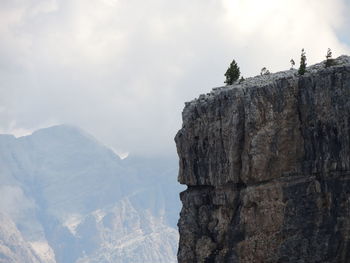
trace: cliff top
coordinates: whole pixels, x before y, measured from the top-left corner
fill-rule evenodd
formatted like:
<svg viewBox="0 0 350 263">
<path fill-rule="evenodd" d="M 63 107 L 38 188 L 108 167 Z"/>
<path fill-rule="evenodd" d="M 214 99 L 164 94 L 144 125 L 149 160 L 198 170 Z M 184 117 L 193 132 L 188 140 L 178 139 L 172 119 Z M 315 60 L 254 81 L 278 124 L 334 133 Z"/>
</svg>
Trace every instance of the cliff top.
<svg viewBox="0 0 350 263">
<path fill-rule="evenodd" d="M 214 89 L 206 95 L 200 95 L 198 99 L 187 103 L 183 112 L 183 125 L 175 139 L 178 145 L 178 152 L 185 152 L 196 153 L 192 164 L 184 157 L 183 171 L 180 175 L 180 182 L 190 185 L 222 185 L 228 182 L 237 182 L 241 180 L 246 183 L 257 182 L 279 177 L 283 174 L 295 173 L 304 174 L 325 171 L 349 171 L 347 161 L 337 163 L 336 159 L 342 159 L 346 149 L 340 151 L 347 143 L 339 143 L 341 131 L 346 134 L 350 125 L 349 113 L 350 109 L 350 56 L 341 56 L 334 60 L 334 66 L 325 68 L 324 61 L 307 68 L 307 73 L 299 77 L 297 70 L 289 70 L 276 73 L 248 78 L 244 82 Z M 324 163 L 310 166 L 316 155 L 315 149 L 319 152 L 325 154 L 331 152 L 331 156 L 321 157 L 327 162 L 327 169 L 321 169 Z M 284 163 L 288 164 L 273 175 L 271 168 L 276 161 L 276 166 Z M 320 144 L 320 138 L 324 138 L 330 136 L 329 141 Z M 203 162 L 203 170 L 199 169 L 198 159 Z M 221 156 L 226 156 L 224 160 L 214 161 Z M 216 142 L 211 142 L 209 138 L 218 138 Z M 291 149 L 295 149 L 295 155 L 291 154 Z M 306 138 L 310 134 L 314 134 L 312 138 Z M 295 146 L 296 142 L 300 143 L 296 150 Z M 262 166 L 267 169 L 261 173 Z M 300 132 L 300 127 L 304 127 L 304 131 Z M 326 151 L 327 146 L 333 149 Z M 281 149 L 276 150 L 280 143 Z M 294 136 L 293 140 L 289 139 Z"/>
<path fill-rule="evenodd" d="M 240 83 L 237 81 L 232 85 L 222 86 L 213 88 L 211 92 L 206 94 L 202 94 L 198 97 L 189 102 L 185 102 L 185 108 L 200 101 L 206 101 L 219 94 L 224 91 L 236 89 L 245 89 L 251 87 L 260 87 L 265 86 L 270 83 L 281 79 L 294 78 L 299 78 L 300 76 L 297 69 L 290 69 L 288 70 L 282 71 L 265 75 L 258 75 L 253 77 L 249 77 Z M 325 71 L 340 67 L 346 65 L 350 66 L 350 56 L 342 55 L 335 59 L 334 60 L 334 65 L 330 67 L 326 68 L 325 65 L 325 61 L 312 65 L 308 67 L 304 76 L 306 76 L 320 72 L 324 70 Z"/>
</svg>

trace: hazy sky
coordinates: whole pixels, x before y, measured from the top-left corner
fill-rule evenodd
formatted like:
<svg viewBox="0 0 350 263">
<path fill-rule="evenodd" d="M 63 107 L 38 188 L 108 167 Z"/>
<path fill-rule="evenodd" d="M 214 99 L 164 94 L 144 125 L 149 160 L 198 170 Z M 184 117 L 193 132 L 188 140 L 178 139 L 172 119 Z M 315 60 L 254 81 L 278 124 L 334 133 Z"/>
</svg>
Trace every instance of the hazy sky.
<svg viewBox="0 0 350 263">
<path fill-rule="evenodd" d="M 160 154 L 166 154 L 175 152 L 173 137 L 181 125 L 181 112 L 185 102 L 210 91 L 212 87 L 223 85 L 225 71 L 233 58 L 237 61 L 245 77 L 257 75 L 264 66 L 273 72 L 288 69 L 291 57 L 298 63 L 301 48 L 306 48 L 308 65 L 323 60 L 328 47 L 332 49 L 334 56 L 350 53 L 350 21 L 348 17 L 350 10 L 350 1 L 341 0 L 167 0 L 0 0 L 0 133 L 28 134 L 35 129 L 61 123 L 73 124 L 87 130 L 105 144 L 121 152 Z"/>
</svg>

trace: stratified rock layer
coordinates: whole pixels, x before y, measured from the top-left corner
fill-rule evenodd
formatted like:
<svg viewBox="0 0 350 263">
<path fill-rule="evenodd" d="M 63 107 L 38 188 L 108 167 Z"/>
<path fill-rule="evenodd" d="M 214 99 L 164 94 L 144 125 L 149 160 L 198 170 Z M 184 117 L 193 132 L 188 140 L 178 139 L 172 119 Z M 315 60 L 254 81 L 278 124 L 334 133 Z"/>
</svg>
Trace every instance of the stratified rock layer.
<svg viewBox="0 0 350 263">
<path fill-rule="evenodd" d="M 179 182 L 188 186 L 187 190 L 180 194 L 183 205 L 179 222 L 180 240 L 178 256 L 179 263 L 206 262 L 350 262 L 350 74 L 350 57 L 342 56 L 335 60 L 335 66 L 325 68 L 323 63 L 310 67 L 305 75 L 300 77 L 294 70 L 248 79 L 241 84 L 215 89 L 210 93 L 186 104 L 183 114 L 183 126 L 175 138 L 180 162 Z"/>
</svg>

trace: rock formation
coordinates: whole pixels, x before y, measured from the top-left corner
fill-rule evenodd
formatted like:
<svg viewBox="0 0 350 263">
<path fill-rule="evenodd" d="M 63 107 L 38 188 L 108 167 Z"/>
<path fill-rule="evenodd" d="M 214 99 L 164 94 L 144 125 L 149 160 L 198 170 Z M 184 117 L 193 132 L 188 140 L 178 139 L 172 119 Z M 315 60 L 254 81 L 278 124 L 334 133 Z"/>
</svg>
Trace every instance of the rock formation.
<svg viewBox="0 0 350 263">
<path fill-rule="evenodd" d="M 0 212 L 0 263 L 17 263 L 21 262 L 30 263 L 52 263 L 49 261 L 44 261 L 34 250 L 30 244 L 30 243 L 25 241 L 22 235 L 12 220 Z"/>
<path fill-rule="evenodd" d="M 180 163 L 179 182 L 188 186 L 187 190 L 181 193 L 182 209 L 179 222 L 180 239 L 178 257 L 179 263 L 206 262 L 350 262 L 350 57 L 342 56 L 335 60 L 335 66 L 326 68 L 324 62 L 308 68 L 304 76 L 300 76 L 293 70 L 247 79 L 242 83 L 215 89 L 210 93 L 186 104 L 183 114 L 183 126 L 175 137 Z"/>
</svg>

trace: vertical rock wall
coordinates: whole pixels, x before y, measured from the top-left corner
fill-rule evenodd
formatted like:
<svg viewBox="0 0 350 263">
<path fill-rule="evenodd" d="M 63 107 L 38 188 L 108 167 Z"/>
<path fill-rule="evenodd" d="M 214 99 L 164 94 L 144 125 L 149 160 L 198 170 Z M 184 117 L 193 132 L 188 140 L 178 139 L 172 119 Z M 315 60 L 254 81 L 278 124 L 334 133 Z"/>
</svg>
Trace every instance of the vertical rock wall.
<svg viewBox="0 0 350 263">
<path fill-rule="evenodd" d="M 300 78 L 294 70 L 248 79 L 241 84 L 215 89 L 210 93 L 186 104 L 183 114 L 183 127 L 175 137 L 180 163 L 179 182 L 189 187 L 180 195 L 183 206 L 179 222 L 180 240 L 178 256 L 179 263 L 206 262 L 350 262 L 350 57 L 342 56 L 335 60 L 336 65 L 326 69 L 322 63 L 308 68 L 308 72 Z"/>
</svg>

